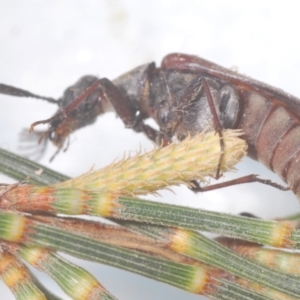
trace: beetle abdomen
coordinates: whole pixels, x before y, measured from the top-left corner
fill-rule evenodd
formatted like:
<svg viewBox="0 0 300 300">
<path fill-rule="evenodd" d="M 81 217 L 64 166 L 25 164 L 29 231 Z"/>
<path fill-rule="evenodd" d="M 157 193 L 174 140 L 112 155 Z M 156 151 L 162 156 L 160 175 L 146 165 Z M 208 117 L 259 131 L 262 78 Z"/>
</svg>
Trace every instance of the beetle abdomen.
<svg viewBox="0 0 300 300">
<path fill-rule="evenodd" d="M 300 124 L 290 111 L 281 106 L 277 105 L 258 94 L 252 93 L 244 96 L 246 100 L 244 104 L 243 114 L 241 118 L 240 127 L 245 133 L 245 138 L 249 145 L 249 156 L 261 162 L 281 177 L 297 195 L 300 199 Z"/>
</svg>

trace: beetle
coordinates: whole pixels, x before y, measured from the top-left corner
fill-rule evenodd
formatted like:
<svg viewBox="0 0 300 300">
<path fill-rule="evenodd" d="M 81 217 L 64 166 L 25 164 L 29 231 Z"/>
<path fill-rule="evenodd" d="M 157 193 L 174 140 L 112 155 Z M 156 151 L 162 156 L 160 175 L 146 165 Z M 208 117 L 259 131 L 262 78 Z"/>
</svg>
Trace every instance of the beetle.
<svg viewBox="0 0 300 300">
<path fill-rule="evenodd" d="M 58 112 L 49 119 L 36 122 L 31 125 L 31 132 L 36 125 L 43 123 L 49 123 L 49 129 L 42 134 L 41 139 L 46 138 L 50 140 L 61 150 L 71 132 L 79 128 L 93 123 L 99 115 L 109 111 L 115 111 L 127 127 L 139 132 L 144 132 L 148 138 L 159 144 L 165 145 L 171 142 L 175 136 L 180 140 L 191 134 L 206 130 L 216 130 L 221 136 L 221 129 L 241 129 L 243 133 L 242 138 L 248 143 L 248 155 L 252 158 L 259 161 L 276 173 L 285 181 L 298 197 L 300 196 L 300 131 L 300 103 L 299 99 L 276 88 L 255 80 L 196 56 L 178 53 L 173 53 L 164 57 L 160 67 L 156 67 L 155 63 L 144 64 L 121 76 L 112 81 L 106 78 L 99 79 L 93 76 L 84 76 L 76 83 L 65 91 L 63 97 L 57 100 L 39 96 L 23 90 L 2 84 L 0 86 L 0 93 L 18 96 L 34 97 L 57 103 L 59 107 Z M 143 122 L 148 118 L 154 119 L 159 127 L 158 131 Z"/>
</svg>

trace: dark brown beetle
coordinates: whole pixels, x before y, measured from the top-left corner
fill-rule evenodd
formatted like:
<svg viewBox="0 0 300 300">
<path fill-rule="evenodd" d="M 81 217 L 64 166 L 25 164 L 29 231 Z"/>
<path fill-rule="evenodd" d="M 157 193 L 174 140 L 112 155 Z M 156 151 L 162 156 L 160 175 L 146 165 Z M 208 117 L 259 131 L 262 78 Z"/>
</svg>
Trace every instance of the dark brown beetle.
<svg viewBox="0 0 300 300">
<path fill-rule="evenodd" d="M 57 101 L 61 108 L 51 119 L 35 122 L 31 128 L 41 123 L 50 123 L 49 129 L 43 135 L 51 140 L 61 149 L 66 139 L 72 131 L 92 123 L 99 114 L 114 110 L 123 121 L 126 127 L 131 128 L 138 132 L 143 132 L 152 140 L 160 144 L 169 144 L 175 135 L 181 140 L 190 133 L 193 134 L 208 129 L 220 131 L 219 125 L 223 128 L 241 129 L 244 133 L 243 137 L 247 142 L 249 156 L 261 162 L 280 176 L 299 197 L 300 193 L 300 130 L 300 100 L 280 90 L 227 69 L 195 56 L 175 53 L 168 55 L 164 58 L 160 67 L 156 67 L 154 63 L 143 65 L 111 81 L 105 78 L 99 79 L 93 78 L 94 83 L 82 96 L 75 98 L 85 90 L 88 84 L 84 84 L 87 77 L 83 77 L 73 86 L 67 89 L 63 97 Z M 0 84 L 0 92 L 20 96 L 31 96 L 43 98 L 25 91 Z M 152 118 L 159 124 L 159 132 L 143 122 L 148 118 Z M 72 90 L 74 94 L 68 95 Z"/>
</svg>

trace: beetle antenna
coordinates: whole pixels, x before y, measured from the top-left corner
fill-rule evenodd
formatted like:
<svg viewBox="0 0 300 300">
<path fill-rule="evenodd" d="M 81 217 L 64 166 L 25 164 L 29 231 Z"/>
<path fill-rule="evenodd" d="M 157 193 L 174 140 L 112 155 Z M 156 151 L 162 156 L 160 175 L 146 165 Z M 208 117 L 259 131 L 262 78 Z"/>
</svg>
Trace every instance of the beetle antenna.
<svg viewBox="0 0 300 300">
<path fill-rule="evenodd" d="M 45 100 L 51 103 L 56 103 L 56 104 L 60 101 L 55 99 L 54 98 L 41 96 L 37 95 L 25 90 L 11 86 L 3 84 L 0 84 L 0 93 L 12 96 L 23 97 L 28 97 Z"/>
</svg>

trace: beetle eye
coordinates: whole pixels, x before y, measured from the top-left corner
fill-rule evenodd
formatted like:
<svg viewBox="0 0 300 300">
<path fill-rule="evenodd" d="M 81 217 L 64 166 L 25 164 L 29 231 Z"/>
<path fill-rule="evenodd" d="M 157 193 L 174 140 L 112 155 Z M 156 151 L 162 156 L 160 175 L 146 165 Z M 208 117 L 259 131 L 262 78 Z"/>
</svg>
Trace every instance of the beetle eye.
<svg viewBox="0 0 300 300">
<path fill-rule="evenodd" d="M 169 105 L 166 101 L 162 101 L 164 102 L 160 103 L 160 106 L 158 110 L 157 115 L 158 122 L 164 125 L 168 123 L 169 119 L 169 115 L 170 109 Z"/>
<path fill-rule="evenodd" d="M 239 109 L 239 99 L 237 94 L 234 88 L 228 85 L 224 85 L 220 90 L 220 95 L 219 93 L 220 101 L 219 109 L 220 111 L 220 120 L 224 128 L 233 128 L 236 122 Z"/>
</svg>

